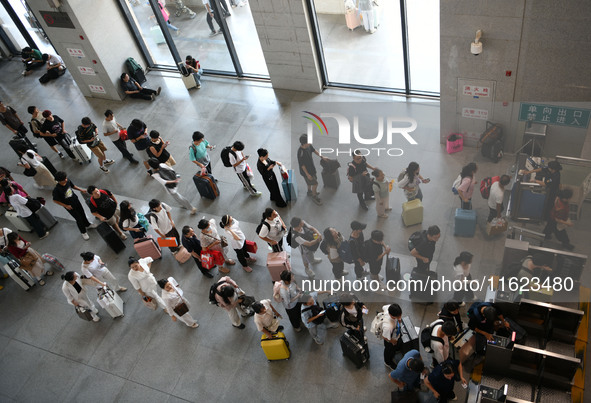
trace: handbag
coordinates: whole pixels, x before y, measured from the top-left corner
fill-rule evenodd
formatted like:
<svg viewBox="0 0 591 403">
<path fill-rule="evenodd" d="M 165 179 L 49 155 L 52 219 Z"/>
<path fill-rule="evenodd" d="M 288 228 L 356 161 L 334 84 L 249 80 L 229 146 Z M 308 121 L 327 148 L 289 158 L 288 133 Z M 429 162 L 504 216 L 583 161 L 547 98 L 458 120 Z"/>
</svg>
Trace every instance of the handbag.
<svg viewBox="0 0 591 403">
<path fill-rule="evenodd" d="M 37 174 L 37 170 L 29 165 L 29 167 L 27 168 L 25 168 L 24 173 L 25 176 L 32 177 L 36 175 Z"/>
<path fill-rule="evenodd" d="M 177 304 L 173 309 L 174 313 L 180 317 L 181 317 L 186 314 L 189 310 L 189 308 L 186 302 L 185 302 L 180 294 L 176 288 L 175 286 L 174 288 L 177 294 L 181 299 L 181 303 Z"/>
<path fill-rule="evenodd" d="M 214 250 L 209 250 L 211 251 L 207 251 L 213 256 L 213 260 L 214 264 L 220 266 L 224 264 L 225 262 L 224 256 L 223 255 L 220 251 Z"/>
<path fill-rule="evenodd" d="M 174 255 L 176 260 L 181 264 L 182 264 L 189 260 L 191 256 L 191 255 L 184 246 L 181 246 L 177 253 Z"/>
<path fill-rule="evenodd" d="M 254 177 L 254 175 L 251 168 L 247 162 L 246 167 L 246 175 L 251 179 L 255 178 Z"/>
<path fill-rule="evenodd" d="M 138 222 L 145 231 L 148 231 L 149 227 L 149 223 L 148 221 L 142 213 L 136 213 L 137 219 L 138 217 Z"/>
<path fill-rule="evenodd" d="M 79 317 L 84 320 L 89 321 L 93 320 L 92 319 L 91 311 L 90 310 L 83 307 L 77 306 L 76 305 L 75 309 L 78 316 Z"/>
<path fill-rule="evenodd" d="M 206 252 L 202 250 L 201 255 L 201 263 L 204 268 L 208 270 L 212 269 L 215 266 L 213 257 L 210 250 Z"/>
<path fill-rule="evenodd" d="M 35 198 L 29 197 L 27 197 L 27 201 L 25 204 L 28 209 L 32 212 L 34 213 L 40 209 L 43 205 L 41 201 Z"/>
<path fill-rule="evenodd" d="M 245 240 L 246 248 L 247 252 L 252 253 L 256 253 L 258 249 L 256 242 L 247 240 Z"/>
<path fill-rule="evenodd" d="M 283 180 L 287 180 L 289 179 L 289 175 L 287 170 L 285 168 L 281 167 L 280 168 L 281 175 Z"/>
<path fill-rule="evenodd" d="M 29 269 L 33 267 L 37 261 L 37 256 L 33 253 L 27 250 L 26 254 L 19 259 L 20 263 L 20 266 L 24 269 Z"/>
<path fill-rule="evenodd" d="M 206 233 L 202 232 L 202 234 L 211 238 L 215 240 L 220 241 L 220 244 L 222 248 L 226 248 L 228 245 L 228 243 L 226 237 L 222 236 L 220 236 L 220 239 L 214 237 Z"/>
<path fill-rule="evenodd" d="M 142 301 L 146 307 L 147 307 L 152 310 L 156 310 L 158 306 L 156 301 L 153 298 L 145 296 L 143 298 L 142 296 Z"/>
<path fill-rule="evenodd" d="M 158 237 L 157 240 L 158 245 L 162 247 L 178 247 L 178 243 L 175 237 L 168 237 L 166 238 Z"/>
<path fill-rule="evenodd" d="M 121 129 L 119 132 L 119 139 L 123 141 L 127 140 L 128 138 L 127 130 L 125 129 Z"/>
</svg>

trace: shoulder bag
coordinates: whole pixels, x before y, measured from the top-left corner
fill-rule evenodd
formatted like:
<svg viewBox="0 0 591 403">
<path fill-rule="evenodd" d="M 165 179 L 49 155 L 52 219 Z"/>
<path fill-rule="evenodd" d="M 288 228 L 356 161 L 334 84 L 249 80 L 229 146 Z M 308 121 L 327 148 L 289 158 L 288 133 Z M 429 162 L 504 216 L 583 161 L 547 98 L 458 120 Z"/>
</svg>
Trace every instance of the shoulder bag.
<svg viewBox="0 0 591 403">
<path fill-rule="evenodd" d="M 174 313 L 180 317 L 184 316 L 188 311 L 189 313 L 189 308 L 183 298 L 180 294 L 175 286 L 173 286 L 174 289 L 177 294 L 181 299 L 181 303 L 177 304 L 173 309 Z"/>
</svg>

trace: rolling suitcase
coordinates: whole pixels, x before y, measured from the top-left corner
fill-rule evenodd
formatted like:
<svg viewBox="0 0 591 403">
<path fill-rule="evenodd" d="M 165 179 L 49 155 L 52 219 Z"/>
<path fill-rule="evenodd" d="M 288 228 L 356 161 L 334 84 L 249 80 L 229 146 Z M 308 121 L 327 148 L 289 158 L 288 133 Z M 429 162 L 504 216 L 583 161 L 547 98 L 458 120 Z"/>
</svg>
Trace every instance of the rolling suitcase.
<svg viewBox="0 0 591 403">
<path fill-rule="evenodd" d="M 48 230 L 57 224 L 58 222 L 55 218 L 45 207 L 46 206 L 43 206 L 38 210 L 36 212 L 43 224 L 46 228 Z"/>
<path fill-rule="evenodd" d="M 408 284 L 410 293 L 409 296 L 414 302 L 432 303 L 437 297 L 435 292 L 432 292 L 432 282 L 438 279 L 437 273 L 433 271 L 418 271 L 415 267 L 411 273 L 411 279 L 416 281 L 415 285 Z"/>
<path fill-rule="evenodd" d="M 85 145 L 79 143 L 76 139 L 72 139 L 71 145 L 70 146 L 70 150 L 73 154 L 77 162 L 81 165 L 85 164 L 90 163 L 92 154 L 89 148 Z"/>
<path fill-rule="evenodd" d="M 291 168 L 288 172 L 288 178 L 282 181 L 282 185 L 285 196 L 285 201 L 293 201 L 297 200 L 297 184 L 295 178 L 294 172 Z"/>
<path fill-rule="evenodd" d="M 392 281 L 396 282 L 401 279 L 400 266 L 400 262 L 399 258 L 392 256 L 388 256 L 386 260 L 385 272 L 387 281 Z"/>
<path fill-rule="evenodd" d="M 103 287 L 98 290 L 98 296 L 97 300 L 98 304 L 110 314 L 112 318 L 115 318 L 124 316 L 123 304 L 124 303 L 117 293 L 108 287 Z"/>
<path fill-rule="evenodd" d="M 369 358 L 369 349 L 367 344 L 363 341 L 358 340 L 352 333 L 349 329 L 348 331 L 341 336 L 340 341 L 341 347 L 343 354 L 349 358 L 355 364 L 357 368 L 361 368 L 365 364 L 366 364 Z"/>
<path fill-rule="evenodd" d="M 36 152 L 37 152 L 37 147 L 33 146 L 29 139 L 26 137 L 15 136 L 9 141 L 9 145 L 15 152 L 20 158 L 20 154 L 16 150 L 23 149 L 31 149 Z"/>
<path fill-rule="evenodd" d="M 21 269 L 17 261 L 10 258 L 6 259 L 4 256 L 0 259 L 7 262 L 4 265 L 4 269 L 6 272 L 20 287 L 26 291 L 35 285 L 35 281 L 29 273 L 25 270 Z"/>
<path fill-rule="evenodd" d="M 338 188 L 340 184 L 340 178 L 339 171 L 337 170 L 330 172 L 326 170 L 322 170 L 322 175 L 323 183 L 324 187 L 329 188 Z"/>
<path fill-rule="evenodd" d="M 272 281 L 280 281 L 280 274 L 283 270 L 287 270 L 291 271 L 290 261 L 287 256 L 287 251 L 282 251 L 280 252 L 275 252 L 267 254 L 267 267 L 271 277 Z"/>
<path fill-rule="evenodd" d="M 182 80 L 184 84 L 187 89 L 197 88 L 198 84 L 193 74 L 189 74 L 188 76 L 181 75 Z"/>
<path fill-rule="evenodd" d="M 454 236 L 473 237 L 476 229 L 476 210 L 465 210 L 457 208 L 455 212 Z"/>
<path fill-rule="evenodd" d="M 19 216 L 16 212 L 12 211 L 6 211 L 5 215 L 13 227 L 14 227 L 19 231 L 32 232 L 33 230 L 32 226 L 23 218 Z"/>
<path fill-rule="evenodd" d="M 151 236 L 146 236 L 148 237 L 138 239 L 134 241 L 134 247 L 136 251 L 141 258 L 150 257 L 155 260 L 162 258 L 161 252 L 161 248 L 154 240 Z"/>
<path fill-rule="evenodd" d="M 129 57 L 126 61 L 126 65 L 129 75 L 135 79 L 139 84 L 143 84 L 146 80 L 145 75 L 143 69 L 139 63 L 137 63 L 133 57 Z"/>
<path fill-rule="evenodd" d="M 404 354 L 413 349 L 419 351 L 420 337 L 418 333 L 409 316 L 403 316 L 401 319 L 401 335 L 398 341 L 400 348 L 401 353 Z"/>
<path fill-rule="evenodd" d="M 423 219 L 423 205 L 419 199 L 414 199 L 414 200 L 406 202 L 402 204 L 402 218 L 405 226 L 410 226 L 422 223 Z"/>
<path fill-rule="evenodd" d="M 194 183 L 201 197 L 204 197 L 213 200 L 215 200 L 220 193 L 214 178 L 211 174 L 207 174 L 203 176 L 195 174 L 193 178 Z"/>
<path fill-rule="evenodd" d="M 361 25 L 361 20 L 359 11 L 356 7 L 354 10 L 349 10 L 345 12 L 346 24 L 348 29 L 352 31 L 353 30 Z"/>
<path fill-rule="evenodd" d="M 266 356 L 269 361 L 276 360 L 286 360 L 290 358 L 291 353 L 289 347 L 289 343 L 286 339 L 284 333 L 280 332 L 277 332 L 274 338 L 269 338 L 264 334 L 262 334 L 261 339 L 261 346 Z"/>
<path fill-rule="evenodd" d="M 108 245 L 111 249 L 117 253 L 121 252 L 126 247 L 124 243 L 120 238 L 117 233 L 113 230 L 109 224 L 102 222 L 96 229 L 99 234 Z"/>
</svg>

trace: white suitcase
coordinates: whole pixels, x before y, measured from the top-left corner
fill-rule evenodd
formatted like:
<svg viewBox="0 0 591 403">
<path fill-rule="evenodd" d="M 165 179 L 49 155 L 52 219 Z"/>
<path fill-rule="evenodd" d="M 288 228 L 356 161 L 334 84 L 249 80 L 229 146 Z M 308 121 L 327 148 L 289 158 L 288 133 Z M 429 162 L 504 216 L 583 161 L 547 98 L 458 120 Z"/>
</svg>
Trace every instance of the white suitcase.
<svg viewBox="0 0 591 403">
<path fill-rule="evenodd" d="M 194 75 L 193 74 L 189 74 L 188 76 L 181 75 L 182 80 L 188 90 L 189 89 L 196 88 L 197 86 L 197 82 Z"/>
<path fill-rule="evenodd" d="M 77 139 L 73 138 L 70 147 L 70 149 L 74 155 L 77 162 L 81 165 L 86 164 L 91 162 L 91 158 L 92 154 L 90 150 L 87 145 L 78 143 Z"/>
<path fill-rule="evenodd" d="M 108 287 L 104 288 L 100 288 L 98 291 L 98 296 L 97 300 L 98 304 L 110 314 L 112 318 L 115 318 L 124 316 L 123 301 L 118 294 Z"/>
<path fill-rule="evenodd" d="M 36 213 L 46 228 L 48 230 L 57 224 L 58 222 L 55 218 L 45 207 L 46 206 L 42 206 Z"/>
<path fill-rule="evenodd" d="M 5 215 L 8 220 L 10 221 L 11 225 L 15 227 L 18 231 L 32 232 L 33 230 L 32 226 L 31 226 L 27 220 L 19 216 L 16 212 L 12 211 L 6 211 Z"/>
<path fill-rule="evenodd" d="M 9 276 L 23 289 L 26 291 L 33 287 L 35 285 L 35 281 L 30 274 L 26 271 L 20 268 L 17 262 L 12 261 L 5 264 L 4 269 Z"/>
</svg>

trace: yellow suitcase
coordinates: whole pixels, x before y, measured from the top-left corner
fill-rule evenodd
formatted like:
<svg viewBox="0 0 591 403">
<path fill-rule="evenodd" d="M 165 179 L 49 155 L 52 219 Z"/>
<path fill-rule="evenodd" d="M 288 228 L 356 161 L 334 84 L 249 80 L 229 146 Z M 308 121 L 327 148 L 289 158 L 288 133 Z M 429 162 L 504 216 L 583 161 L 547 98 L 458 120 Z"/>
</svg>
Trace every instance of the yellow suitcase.
<svg viewBox="0 0 591 403">
<path fill-rule="evenodd" d="M 269 361 L 276 360 L 286 360 L 290 358 L 290 354 L 289 344 L 282 332 L 278 332 L 274 338 L 269 338 L 263 333 L 261 337 L 261 346 L 266 356 Z"/>
<path fill-rule="evenodd" d="M 422 223 L 423 219 L 423 205 L 419 199 L 415 199 L 411 201 L 402 204 L 402 218 L 405 226 L 409 226 L 418 224 Z"/>
</svg>

